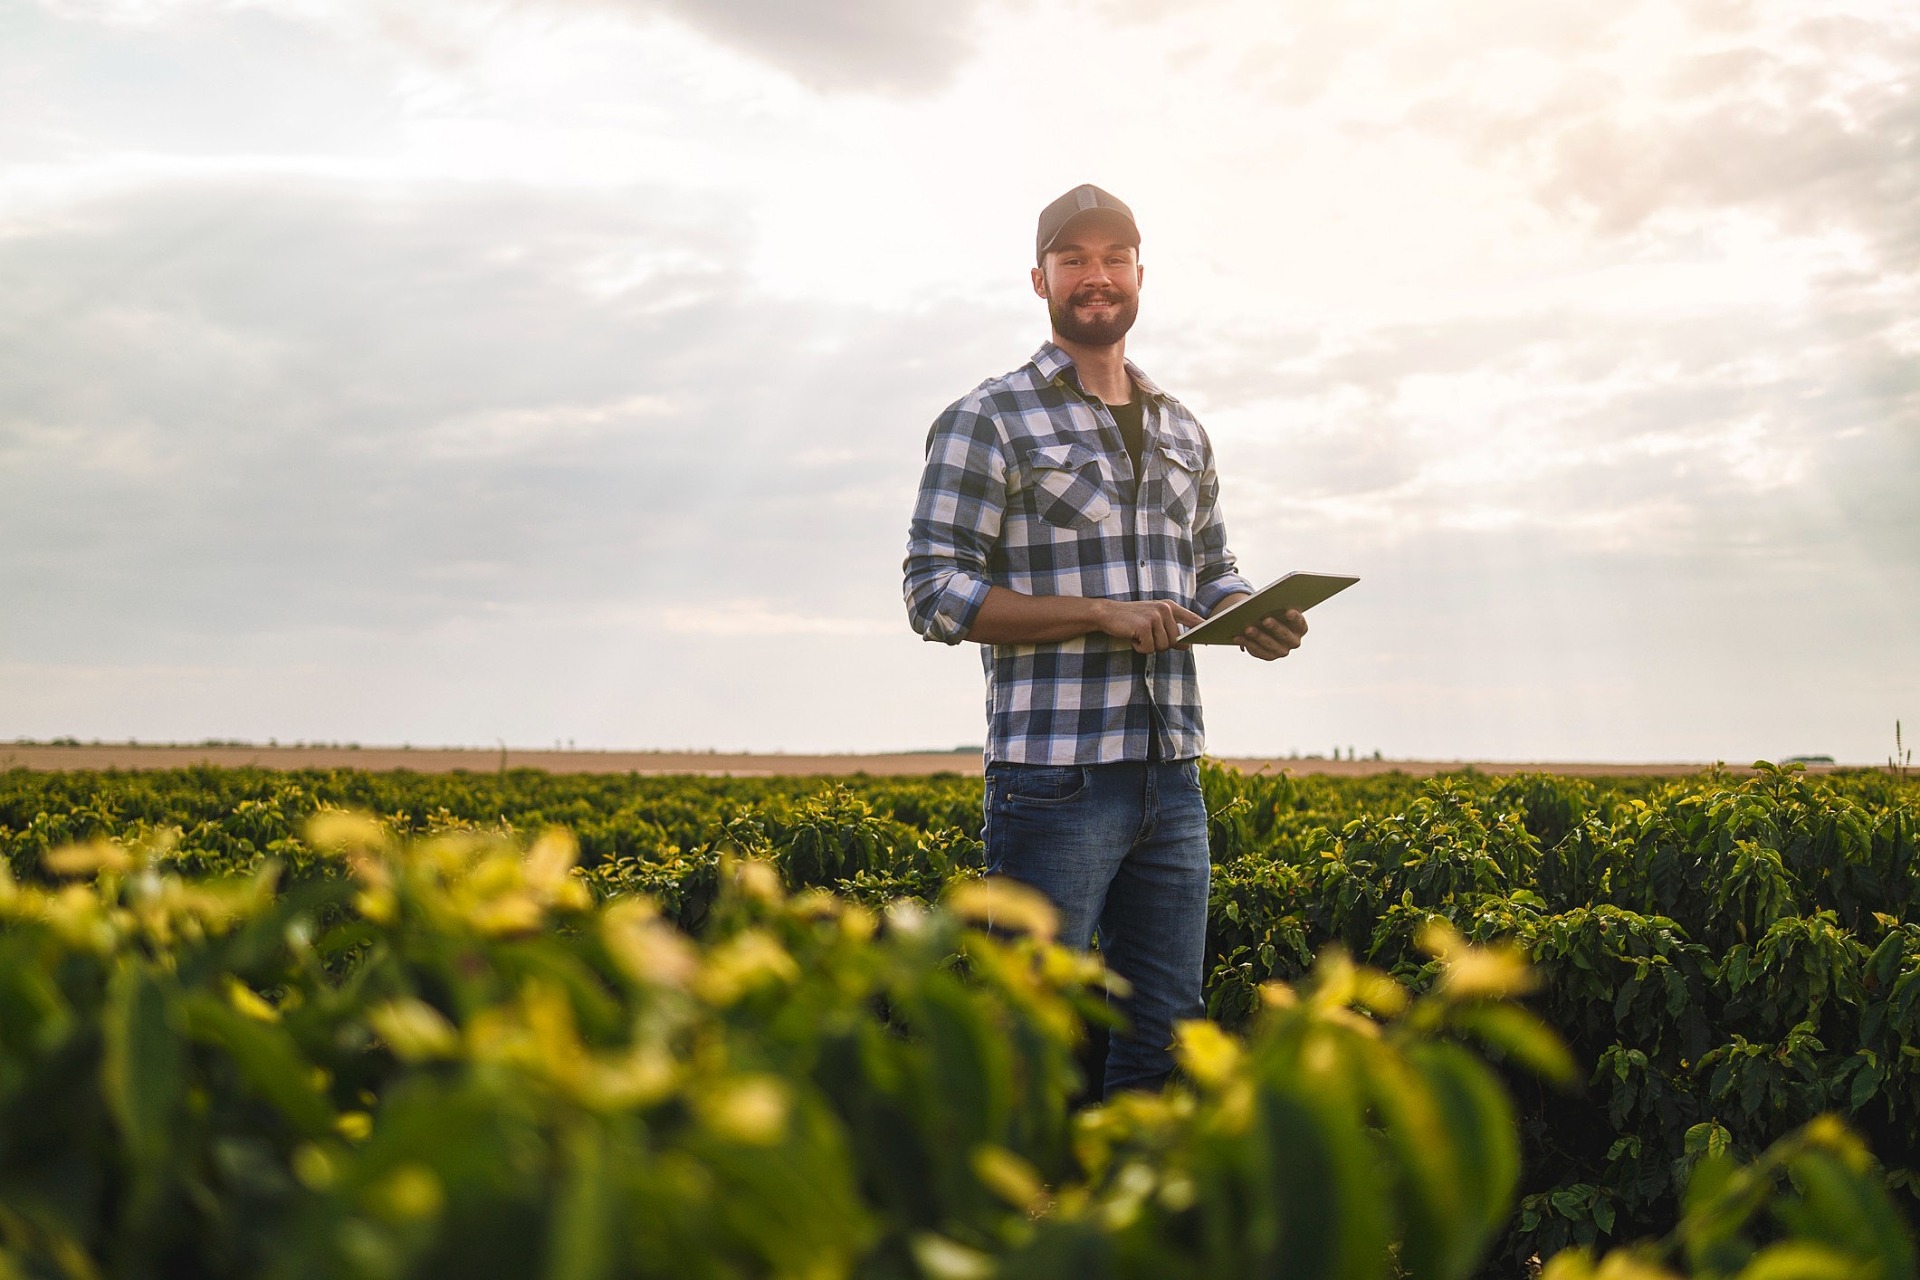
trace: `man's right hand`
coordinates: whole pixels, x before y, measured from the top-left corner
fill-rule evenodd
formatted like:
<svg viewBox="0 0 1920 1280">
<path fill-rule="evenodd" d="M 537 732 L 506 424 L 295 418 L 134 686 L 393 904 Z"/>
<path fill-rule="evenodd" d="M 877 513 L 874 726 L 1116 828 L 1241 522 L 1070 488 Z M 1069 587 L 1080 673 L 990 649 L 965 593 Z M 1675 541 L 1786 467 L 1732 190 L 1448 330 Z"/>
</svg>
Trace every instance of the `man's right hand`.
<svg viewBox="0 0 1920 1280">
<path fill-rule="evenodd" d="M 1129 601 L 1100 600 L 1096 614 L 1098 629 L 1107 635 L 1127 641 L 1136 652 L 1147 654 L 1187 645 L 1176 645 L 1176 639 L 1182 631 L 1206 621 L 1199 615 L 1169 600 Z"/>
</svg>

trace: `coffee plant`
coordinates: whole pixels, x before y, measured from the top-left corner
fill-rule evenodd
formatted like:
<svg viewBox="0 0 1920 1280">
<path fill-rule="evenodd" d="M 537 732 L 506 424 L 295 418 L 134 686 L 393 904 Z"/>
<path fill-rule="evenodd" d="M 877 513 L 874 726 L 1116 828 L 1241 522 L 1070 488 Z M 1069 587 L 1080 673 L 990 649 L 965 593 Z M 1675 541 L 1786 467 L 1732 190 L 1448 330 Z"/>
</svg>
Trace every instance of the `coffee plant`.
<svg viewBox="0 0 1920 1280">
<path fill-rule="evenodd" d="M 1079 1038 L 1112 1019 L 1097 964 L 970 927 L 966 895 L 982 889 L 978 779 L 739 779 L 192 770 L 131 774 L 0 773 L 0 1275 L 401 1275 L 1321 1275 L 1522 1273 L 1545 1259 L 1572 1280 L 1595 1268 L 1812 1274 L 1855 1247 L 1891 1278 L 1920 1177 L 1920 937 L 1915 836 L 1920 784 L 1887 773 L 1711 772 L 1686 780 L 1250 776 L 1204 768 L 1214 854 L 1209 1028 L 1182 1034 L 1183 1088 L 1074 1112 Z M 1461 1002 L 1460 956 L 1505 956 L 1533 975 Z M 1423 1088 L 1447 1099 L 1441 1128 L 1394 1110 Z M 1859 1207 L 1843 1239 L 1811 1231 L 1841 1200 Z M 1723 1205 L 1702 1187 L 1747 1187 Z"/>
</svg>

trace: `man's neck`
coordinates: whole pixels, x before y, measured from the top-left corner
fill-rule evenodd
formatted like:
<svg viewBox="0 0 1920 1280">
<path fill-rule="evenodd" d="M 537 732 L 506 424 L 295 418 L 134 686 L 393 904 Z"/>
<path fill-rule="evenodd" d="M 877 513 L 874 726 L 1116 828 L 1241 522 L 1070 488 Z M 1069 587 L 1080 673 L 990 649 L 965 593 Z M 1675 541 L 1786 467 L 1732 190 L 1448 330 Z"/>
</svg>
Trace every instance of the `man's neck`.
<svg viewBox="0 0 1920 1280">
<path fill-rule="evenodd" d="M 1125 365 L 1124 339 L 1111 345 L 1092 346 L 1071 341 L 1054 332 L 1051 340 L 1072 359 L 1083 390 L 1110 404 L 1124 404 L 1132 398 L 1133 386 Z"/>
</svg>

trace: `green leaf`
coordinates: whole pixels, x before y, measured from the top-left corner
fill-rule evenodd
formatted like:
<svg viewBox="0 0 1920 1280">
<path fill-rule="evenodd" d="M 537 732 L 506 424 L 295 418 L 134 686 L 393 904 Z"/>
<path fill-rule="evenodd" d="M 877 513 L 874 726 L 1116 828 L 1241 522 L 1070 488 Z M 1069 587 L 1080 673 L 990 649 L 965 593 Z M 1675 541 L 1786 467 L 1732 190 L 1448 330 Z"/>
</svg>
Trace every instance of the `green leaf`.
<svg viewBox="0 0 1920 1280">
<path fill-rule="evenodd" d="M 564 1174 L 555 1209 L 545 1271 L 546 1280 L 598 1280 L 613 1273 L 614 1180 L 608 1175 L 606 1141 L 595 1123 L 583 1120 L 572 1125 L 563 1140 Z"/>
<path fill-rule="evenodd" d="M 1751 952 L 1749 946 L 1743 943 L 1730 948 L 1722 967 L 1722 972 L 1731 994 L 1737 994 L 1747 985 L 1751 978 Z"/>
<path fill-rule="evenodd" d="M 1868 1165 L 1855 1169 L 1827 1150 L 1816 1150 L 1799 1153 L 1788 1164 L 1801 1193 L 1799 1200 L 1777 1205 L 1775 1211 L 1798 1235 L 1873 1259 L 1882 1280 L 1904 1280 L 1915 1272 L 1914 1245 L 1878 1174 Z"/>
<path fill-rule="evenodd" d="M 981 1003 L 960 984 L 944 974 L 926 981 L 909 1016 L 919 1018 L 928 1049 L 927 1062 L 932 1093 L 922 1119 L 947 1128 L 955 1168 L 965 1168 L 965 1153 L 982 1142 L 998 1141 L 1011 1104 L 1009 1046 L 987 1019 Z M 974 1183 L 970 1170 L 965 1176 L 970 1186 Z"/>
<path fill-rule="evenodd" d="M 1371 1082 L 1391 1148 L 1398 1160 L 1406 1234 L 1400 1262 L 1414 1280 L 1461 1280 L 1471 1273 L 1496 1229 L 1511 1211 L 1520 1163 L 1511 1106 L 1488 1069 L 1455 1045 L 1427 1043 L 1408 1046 L 1397 1062 L 1383 1054 L 1385 1069 Z"/>
<path fill-rule="evenodd" d="M 1778 1242 L 1761 1250 L 1738 1273 L 1737 1280 L 1865 1280 L 1865 1271 L 1859 1259 L 1824 1245 L 1798 1240 Z"/>
<path fill-rule="evenodd" d="M 1684 1213 L 1677 1230 L 1685 1246 L 1690 1271 L 1699 1275 L 1728 1275 L 1743 1265 L 1753 1251 L 1739 1234 L 1767 1197 L 1769 1185 L 1766 1179 L 1742 1168 L 1726 1154 L 1709 1153 L 1694 1166 L 1684 1194 Z"/>
<path fill-rule="evenodd" d="M 1477 1220 L 1474 1225 L 1483 1239 L 1466 1246 L 1469 1257 L 1461 1260 L 1468 1271 L 1489 1238 L 1510 1212 L 1519 1178 L 1520 1160 L 1515 1120 L 1510 1102 L 1489 1068 L 1454 1045 L 1439 1044 L 1419 1047 L 1418 1056 L 1434 1085 L 1449 1121 L 1457 1151 L 1463 1156 L 1470 1197 L 1477 1202 Z"/>
<path fill-rule="evenodd" d="M 1849 1093 L 1850 1110 L 1857 1113 L 1878 1091 L 1882 1076 L 1882 1070 L 1876 1065 L 1864 1063 L 1854 1075 Z"/>
<path fill-rule="evenodd" d="M 123 961 L 109 979 L 104 1020 L 103 1090 L 135 1166 L 154 1168 L 169 1163 L 173 1118 L 185 1084 L 183 1047 L 172 1021 L 168 991 L 136 961 Z"/>
<path fill-rule="evenodd" d="M 182 1003 L 188 1033 L 195 1039 L 224 1049 L 247 1083 L 281 1112 L 306 1137 L 319 1137 L 331 1130 L 335 1110 L 313 1081 L 314 1068 L 283 1027 L 244 1016 L 207 992 L 193 992 Z"/>
<path fill-rule="evenodd" d="M 1697 1156 L 1711 1154 L 1716 1155 L 1723 1154 L 1727 1148 L 1727 1131 L 1715 1122 L 1707 1121 L 1688 1127 L 1683 1138 L 1683 1150 L 1686 1154 Z"/>
<path fill-rule="evenodd" d="M 1372 1064 L 1367 1079 L 1393 1162 L 1395 1190 L 1403 1232 L 1400 1266 L 1416 1280 L 1429 1280 L 1442 1274 L 1450 1230 L 1462 1219 L 1464 1208 L 1454 1163 L 1449 1158 L 1444 1120 L 1424 1078 L 1392 1050 L 1383 1050 Z"/>
<path fill-rule="evenodd" d="M 1451 1019 L 1454 1024 L 1486 1044 L 1499 1049 L 1547 1080 L 1564 1087 L 1578 1082 L 1578 1070 L 1564 1043 L 1549 1027 L 1523 1008 L 1509 1004 L 1493 1004 L 1456 1010 Z"/>
<path fill-rule="evenodd" d="M 998 1272 L 990 1256 L 945 1237 L 931 1233 L 919 1233 L 911 1239 L 910 1246 L 915 1260 L 927 1280 L 991 1280 Z"/>
<path fill-rule="evenodd" d="M 1249 1260 L 1253 1275 L 1291 1280 L 1374 1280 L 1382 1274 L 1385 1258 L 1379 1246 L 1387 1232 L 1385 1199 L 1374 1154 L 1353 1109 L 1335 1098 L 1304 1096 L 1268 1089 L 1261 1097 L 1271 1207 L 1280 1220 L 1267 1248 Z M 1256 1221 L 1246 1221 L 1247 1206 L 1240 1206 L 1238 1233 L 1257 1239 L 1262 1234 Z M 1221 1221 L 1220 1227 L 1232 1232 L 1236 1224 Z"/>
</svg>

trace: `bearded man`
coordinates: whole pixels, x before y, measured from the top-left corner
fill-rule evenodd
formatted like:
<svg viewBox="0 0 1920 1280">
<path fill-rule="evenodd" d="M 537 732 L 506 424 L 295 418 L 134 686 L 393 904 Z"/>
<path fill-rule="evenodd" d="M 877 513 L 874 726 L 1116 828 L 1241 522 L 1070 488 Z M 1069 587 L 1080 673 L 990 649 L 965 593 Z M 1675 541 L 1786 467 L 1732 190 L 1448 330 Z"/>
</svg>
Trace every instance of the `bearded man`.
<svg viewBox="0 0 1920 1280">
<path fill-rule="evenodd" d="M 1159 1088 L 1171 1072 L 1174 1024 L 1200 1016 L 1209 875 L 1207 820 L 1196 761 L 1204 746 L 1194 659 L 1177 635 L 1252 593 L 1228 551 L 1211 446 L 1197 419 L 1125 357 L 1144 276 L 1138 227 L 1128 206 L 1096 186 L 1080 185 L 1046 206 L 1038 220 L 1032 289 L 1047 305 L 1052 334 L 1024 366 L 984 383 L 946 409 L 932 425 L 904 566 L 906 603 L 913 627 L 928 641 L 981 644 L 987 704 L 985 835 L 988 871 L 1033 885 L 1056 905 L 1063 943 L 1086 949 L 1097 931 L 1103 961 L 1130 983 L 1126 1031 L 1111 1040 L 1100 1092 Z M 1237 641 L 1244 651 L 1269 662 L 1297 648 L 1308 627 L 1297 610 L 1248 629 Z"/>
</svg>

